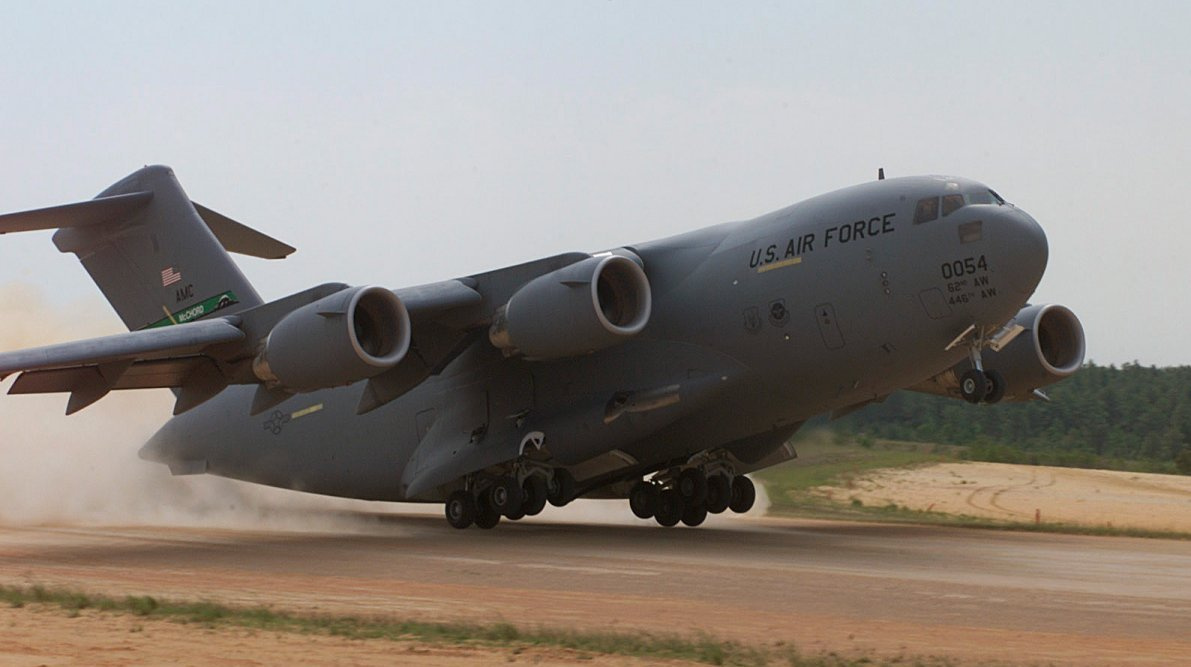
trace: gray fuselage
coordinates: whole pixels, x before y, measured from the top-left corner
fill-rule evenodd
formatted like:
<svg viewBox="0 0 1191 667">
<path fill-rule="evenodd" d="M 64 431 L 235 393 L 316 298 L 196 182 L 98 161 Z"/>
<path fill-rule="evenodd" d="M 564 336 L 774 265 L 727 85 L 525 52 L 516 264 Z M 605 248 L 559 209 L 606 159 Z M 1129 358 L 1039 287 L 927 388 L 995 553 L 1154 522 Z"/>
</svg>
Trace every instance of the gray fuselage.
<svg viewBox="0 0 1191 667">
<path fill-rule="evenodd" d="M 833 192 L 748 221 L 724 224 L 626 248 L 641 259 L 653 293 L 653 312 L 644 331 L 624 343 L 579 357 L 537 362 L 503 355 L 481 334 L 443 370 L 397 400 L 362 416 L 356 414 L 363 383 L 296 395 L 267 413 L 249 416 L 253 386 L 233 386 L 201 406 L 170 420 L 142 451 L 142 457 L 190 470 L 322 494 L 380 500 L 442 500 L 442 488 L 406 497 L 410 474 L 430 455 L 477 461 L 476 468 L 518 457 L 527 434 L 539 433 L 554 459 L 602 483 L 647 472 L 705 451 L 728 447 L 740 460 L 760 460 L 812 416 L 878 399 L 931 377 L 965 358 L 966 348 L 947 345 L 972 325 L 994 327 L 1009 321 L 1029 299 L 1045 269 L 1048 248 L 1043 230 L 1028 214 L 1003 202 L 980 183 L 953 177 L 915 177 L 876 181 Z M 677 403 L 608 421 L 606 408 L 610 395 L 674 386 L 682 388 Z M 916 225 L 920 200 L 951 195 L 951 211 Z M 625 462 L 623 469 L 587 464 L 611 452 Z M 435 447 L 450 450 L 426 454 L 418 446 L 436 428 Z"/>
</svg>

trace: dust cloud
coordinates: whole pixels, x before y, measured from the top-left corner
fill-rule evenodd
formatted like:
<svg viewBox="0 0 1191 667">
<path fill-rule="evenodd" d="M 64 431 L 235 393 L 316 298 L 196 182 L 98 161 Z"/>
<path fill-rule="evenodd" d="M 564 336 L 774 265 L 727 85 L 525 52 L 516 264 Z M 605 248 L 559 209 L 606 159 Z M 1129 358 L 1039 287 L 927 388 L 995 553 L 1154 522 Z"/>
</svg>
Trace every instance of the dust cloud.
<svg viewBox="0 0 1191 667">
<path fill-rule="evenodd" d="M 0 523 L 8 525 L 159 525 L 284 530 L 368 531 L 374 513 L 408 509 L 409 505 L 328 498 L 243 483 L 210 476 L 172 477 L 165 466 L 140 460 L 136 451 L 170 416 L 174 396 L 167 390 L 117 391 L 73 416 L 64 416 L 67 394 L 6 396 L 13 377 L 0 384 L 0 448 Z M 71 304 L 57 313 L 48 307 L 39 288 L 21 283 L 0 285 L 0 352 L 122 332 L 121 324 L 99 297 Z"/>
<path fill-rule="evenodd" d="M 174 396 L 167 390 L 116 391 L 73 416 L 64 416 L 67 394 L 6 396 L 14 378 L 0 381 L 0 525 L 162 525 L 213 528 L 333 532 L 392 532 L 394 526 L 376 521 L 380 514 L 442 514 L 440 504 L 381 503 L 325 497 L 255 485 L 205 475 L 173 477 L 165 466 L 140 460 L 136 451 L 169 418 Z M 122 326 L 99 297 L 71 304 L 57 312 L 47 306 L 40 289 L 24 283 L 0 284 L 0 352 L 123 332 Z M 524 520 L 607 524 L 640 524 L 624 501 L 584 500 L 559 509 L 548 506 L 542 515 Z M 758 501 L 750 515 L 761 516 L 769 504 L 758 484 Z M 709 525 L 731 520 L 725 516 L 712 516 Z"/>
</svg>

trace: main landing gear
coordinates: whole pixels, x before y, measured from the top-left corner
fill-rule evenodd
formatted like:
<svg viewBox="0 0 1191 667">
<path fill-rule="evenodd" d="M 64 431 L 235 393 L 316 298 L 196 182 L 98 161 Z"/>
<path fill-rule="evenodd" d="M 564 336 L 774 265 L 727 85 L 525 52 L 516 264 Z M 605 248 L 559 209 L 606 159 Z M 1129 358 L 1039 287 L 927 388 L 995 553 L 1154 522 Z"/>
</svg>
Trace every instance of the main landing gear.
<svg viewBox="0 0 1191 667">
<path fill-rule="evenodd" d="M 575 479 L 567 470 L 559 468 L 548 472 L 536 471 L 522 476 L 521 480 L 511 474 L 486 480 L 481 483 L 469 482 L 467 489 L 460 489 L 451 493 L 445 503 L 444 510 L 447 521 L 453 528 L 464 529 L 474 524 L 483 529 L 492 529 L 504 518 L 515 520 L 539 514 L 548 502 L 556 506 L 561 506 L 573 499 L 575 490 Z"/>
<path fill-rule="evenodd" d="M 672 527 L 680 522 L 691 527 L 701 525 L 709 514 L 718 514 L 730 509 L 737 513 L 743 513 L 752 508 L 756 497 L 756 490 L 752 481 L 743 475 L 734 476 L 721 472 L 716 472 L 709 475 L 699 468 L 686 468 L 667 484 L 651 481 L 639 481 L 630 489 L 629 500 L 630 508 L 634 515 L 642 519 L 652 518 L 664 527 Z"/>
</svg>

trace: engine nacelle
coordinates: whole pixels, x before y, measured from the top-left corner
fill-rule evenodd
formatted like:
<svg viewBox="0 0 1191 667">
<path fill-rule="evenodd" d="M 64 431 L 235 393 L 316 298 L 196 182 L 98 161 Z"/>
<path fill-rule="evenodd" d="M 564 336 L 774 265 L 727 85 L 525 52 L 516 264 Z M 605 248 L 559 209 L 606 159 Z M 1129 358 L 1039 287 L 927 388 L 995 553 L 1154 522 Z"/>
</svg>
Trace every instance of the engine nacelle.
<svg viewBox="0 0 1191 667">
<path fill-rule="evenodd" d="M 410 346 L 411 324 L 406 308 L 392 291 L 376 286 L 362 286 L 343 290 L 290 312 L 273 327 L 253 364 L 254 375 L 269 386 L 293 392 L 303 392 L 345 385 L 369 378 L 393 367 L 401 361 Z"/>
<path fill-rule="evenodd" d="M 1084 333 L 1081 323 L 1071 310 L 1061 305 L 1030 305 L 1019 311 L 1007 328 L 1022 327 L 1019 334 L 998 351 L 987 350 L 981 355 L 984 369 L 998 372 L 1004 380 L 1005 391 L 1001 400 L 1024 401 L 1034 397 L 1034 390 L 1054 383 L 1073 374 L 1082 366 L 1086 348 Z M 965 359 L 944 372 L 910 388 L 916 391 L 954 397 L 960 396 L 959 387 L 961 376 L 971 368 L 971 363 Z"/>
<path fill-rule="evenodd" d="M 1083 326 L 1073 312 L 1062 305 L 1028 305 L 1020 311 L 1011 324 L 1024 327 L 1024 331 L 998 352 L 989 351 L 983 355 L 983 363 L 986 369 L 996 370 L 1004 377 L 1006 386 L 1004 400 L 1027 400 L 1032 397 L 1034 390 L 1054 383 L 1075 373 L 1083 364 L 1086 348 Z"/>
<path fill-rule="evenodd" d="M 617 344 L 639 333 L 647 325 L 651 311 L 651 292 L 648 280 L 640 266 L 627 256 L 610 254 L 586 259 L 537 278 L 524 285 L 496 312 L 489 333 L 490 342 L 508 355 L 522 355 L 531 360 L 548 360 L 585 354 Z"/>
</svg>

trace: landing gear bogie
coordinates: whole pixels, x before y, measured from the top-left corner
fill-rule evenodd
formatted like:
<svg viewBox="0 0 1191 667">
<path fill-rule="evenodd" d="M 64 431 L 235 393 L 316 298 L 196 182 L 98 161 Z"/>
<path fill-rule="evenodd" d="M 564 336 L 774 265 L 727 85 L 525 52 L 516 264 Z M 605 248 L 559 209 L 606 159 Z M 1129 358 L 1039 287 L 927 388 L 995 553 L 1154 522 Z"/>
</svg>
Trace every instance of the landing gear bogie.
<svg viewBox="0 0 1191 667">
<path fill-rule="evenodd" d="M 660 491 L 657 485 L 649 482 L 639 481 L 631 489 L 629 495 L 630 509 L 636 517 L 643 519 L 649 519 L 654 517 L 658 511 Z"/>
<path fill-rule="evenodd" d="M 681 518 L 681 522 L 685 525 L 691 527 L 696 527 L 702 524 L 706 519 L 708 515 L 708 510 L 705 504 L 698 504 L 696 505 L 690 505 L 684 508 Z"/>
<path fill-rule="evenodd" d="M 489 487 L 484 495 L 488 504 L 498 515 L 502 515 L 512 519 L 518 519 L 524 516 L 522 508 L 524 497 L 522 487 L 514 476 L 504 476 L 499 478 Z"/>
<path fill-rule="evenodd" d="M 548 483 L 545 477 L 539 474 L 531 474 L 525 478 L 522 484 L 523 500 L 522 508 L 526 516 L 535 516 L 543 510 L 547 502 Z"/>
<path fill-rule="evenodd" d="M 499 510 L 492 505 L 488 495 L 481 495 L 477 503 L 476 512 L 474 521 L 476 526 L 482 529 L 491 529 L 498 525 L 502 516 Z"/>
<path fill-rule="evenodd" d="M 660 492 L 658 498 L 658 505 L 654 518 L 658 524 L 664 527 L 674 527 L 682 518 L 684 510 L 682 496 L 674 489 L 665 489 Z"/>
<path fill-rule="evenodd" d="M 570 472 L 563 468 L 556 468 L 548 484 L 547 498 L 550 504 L 557 507 L 564 506 L 574 499 L 575 495 L 576 481 L 574 477 Z"/>
<path fill-rule="evenodd" d="M 466 490 L 456 490 L 448 497 L 444 508 L 447 521 L 453 527 L 457 529 L 464 529 L 470 526 L 475 520 L 477 509 L 475 497 Z"/>
<path fill-rule="evenodd" d="M 708 479 L 700 468 L 687 468 L 680 473 L 676 482 L 676 488 L 687 505 L 701 505 L 706 502 L 708 490 Z"/>
<path fill-rule="evenodd" d="M 731 501 L 731 478 L 723 474 L 714 474 L 708 477 L 708 487 L 706 505 L 708 513 L 719 514 L 727 510 Z"/>
<path fill-rule="evenodd" d="M 756 495 L 756 490 L 752 481 L 746 477 L 742 475 L 736 477 L 732 480 L 731 489 L 731 498 L 729 504 L 729 509 L 736 513 L 742 514 L 747 512 L 754 506 Z"/>
</svg>

